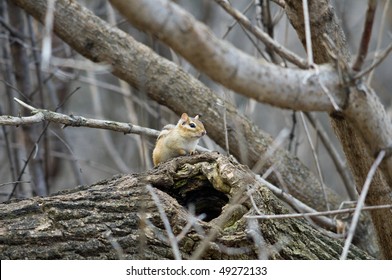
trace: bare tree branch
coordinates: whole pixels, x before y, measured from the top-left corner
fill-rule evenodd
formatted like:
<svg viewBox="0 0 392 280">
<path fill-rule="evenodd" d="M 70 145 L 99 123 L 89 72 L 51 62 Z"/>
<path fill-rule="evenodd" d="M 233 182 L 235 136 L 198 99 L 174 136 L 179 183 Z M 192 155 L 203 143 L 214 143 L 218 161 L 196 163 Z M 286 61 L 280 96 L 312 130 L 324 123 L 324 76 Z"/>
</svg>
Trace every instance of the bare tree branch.
<svg viewBox="0 0 392 280">
<path fill-rule="evenodd" d="M 366 197 L 368 193 L 369 188 L 376 170 L 382 161 L 386 153 L 385 151 L 380 151 L 368 174 L 357 204 L 351 224 L 349 228 L 348 234 L 343 250 L 341 257 L 342 260 L 346 259 L 348 254 L 349 248 L 352 242 L 359 219 L 361 212 L 361 211 L 364 206 Z"/>
<path fill-rule="evenodd" d="M 319 161 L 315 147 L 311 138 L 311 136 L 307 125 L 305 120 L 304 113 L 302 112 L 300 112 L 301 119 L 304 127 L 307 138 L 311 148 L 313 157 L 317 168 L 317 170 L 321 184 L 325 201 L 326 207 L 327 205 L 327 210 L 330 210 L 330 204 L 329 204 L 326 192 L 326 185 L 325 187 L 323 176 L 320 165 L 320 161 Z"/>
<path fill-rule="evenodd" d="M 378 65 L 382 63 L 392 50 L 392 43 L 390 44 L 389 44 L 387 48 L 386 48 L 382 51 L 380 53 L 376 53 L 376 58 L 375 56 L 374 60 L 371 65 L 364 69 L 360 72 L 354 75 L 354 79 L 360 79 L 371 71 L 373 71 Z"/>
<path fill-rule="evenodd" d="M 340 157 L 339 153 L 333 145 L 328 135 L 319 121 L 310 113 L 305 113 L 305 115 L 308 119 L 316 131 L 321 140 L 321 141 L 328 152 L 337 170 L 340 175 L 351 200 L 357 199 L 357 193 L 349 172 L 346 165 Z"/>
<path fill-rule="evenodd" d="M 275 3 L 283 8 L 285 7 L 285 1 L 283 0 L 273 0 L 271 1 Z"/>
<path fill-rule="evenodd" d="M 376 12 L 377 0 L 369 0 L 368 3 L 368 7 L 365 20 L 364 27 L 360 44 L 360 48 L 355 62 L 353 65 L 352 69 L 355 71 L 360 71 L 366 57 L 371 36 L 375 13 Z"/>
<path fill-rule="evenodd" d="M 386 0 L 384 5 L 382 9 L 383 11 L 381 22 L 379 30 L 376 48 L 375 55 L 372 65 L 373 63 L 374 65 L 377 59 L 381 54 L 379 54 L 379 53 L 381 46 L 382 40 L 382 36 L 384 32 L 385 26 L 389 14 L 391 13 L 389 11 L 391 2 L 390 0 Z M 370 84 L 373 76 L 374 71 L 373 72 L 372 70 L 367 79 L 367 83 Z M 373 71 L 374 69 L 374 68 L 372 69 Z"/>
<path fill-rule="evenodd" d="M 261 215 L 245 216 L 246 218 L 261 219 L 276 219 L 297 218 L 307 217 L 326 216 L 352 213 L 356 211 L 356 208 L 347 208 L 345 209 L 341 209 L 326 211 L 321 211 L 305 213 L 298 213 L 275 215 Z M 378 206 L 365 206 L 360 210 L 363 211 L 371 211 L 383 209 L 388 209 L 392 208 L 392 205 L 380 205 Z"/>
<path fill-rule="evenodd" d="M 266 186 L 270 190 L 278 197 L 285 201 L 295 209 L 300 212 L 307 213 L 319 213 L 316 210 L 297 199 L 291 195 L 278 188 L 258 175 L 255 176 L 257 181 Z M 314 215 L 316 216 L 311 216 L 313 221 L 318 225 L 327 230 L 337 232 L 337 221 L 324 216 L 325 215 Z M 256 218 L 258 216 L 253 216 Z"/>
<path fill-rule="evenodd" d="M 319 71 L 283 68 L 260 60 L 255 60 L 253 56 L 243 53 L 226 42 L 217 39 L 205 25 L 199 22 L 191 15 L 172 2 L 164 0 L 133 1 L 122 1 L 112 0 L 111 2 L 132 24 L 141 29 L 152 33 L 162 40 L 189 61 L 197 68 L 207 74 L 214 80 L 229 88 L 255 100 L 283 108 L 306 111 L 331 111 L 335 110 L 330 100 L 325 94 L 320 83 L 324 84 L 330 91 L 339 107 L 343 107 L 346 99 L 339 85 L 339 79 L 334 69 L 327 65 L 320 66 Z"/>
<path fill-rule="evenodd" d="M 67 115 L 48 110 L 35 108 L 16 98 L 15 99 L 16 102 L 30 110 L 35 115 L 26 117 L 0 116 L 0 125 L 6 125 L 13 126 L 26 125 L 38 123 L 45 121 L 47 121 L 64 125 L 64 128 L 68 126 L 73 127 L 84 127 L 102 129 L 120 132 L 127 134 L 137 134 L 156 138 L 159 135 L 160 131 L 154 129 L 143 127 L 129 123 L 118 122 L 109 120 L 102 120 L 87 118 L 83 117 L 83 116 Z M 197 150 L 202 151 L 209 151 L 209 150 L 197 145 Z"/>
<path fill-rule="evenodd" d="M 168 235 L 169 242 L 172 248 L 176 260 L 180 260 L 181 258 L 181 254 L 180 252 L 178 243 L 174 234 L 167 216 L 164 209 L 163 210 L 162 204 L 159 199 L 152 186 L 151 185 L 147 185 L 146 187 L 152 198 L 155 203 L 155 204 L 158 209 L 160 217 L 164 225 L 166 232 Z"/>
<path fill-rule="evenodd" d="M 313 65 L 314 61 L 313 60 L 313 52 L 311 36 L 311 30 L 310 25 L 309 12 L 308 1 L 306 0 L 302 0 L 303 11 L 304 19 L 305 32 L 306 40 L 306 48 L 308 60 L 307 59 L 308 65 Z"/>
<path fill-rule="evenodd" d="M 296 54 L 287 49 L 272 38 L 269 35 L 259 28 L 251 23 L 250 20 L 239 11 L 232 7 L 227 0 L 215 0 L 215 2 L 221 6 L 224 10 L 232 16 L 243 26 L 254 35 L 258 39 L 262 41 L 266 46 L 273 50 L 284 58 L 301 68 L 305 69 L 309 68 L 308 67 L 307 61 L 300 57 Z"/>
<path fill-rule="evenodd" d="M 149 136 L 156 137 L 159 135 L 159 131 L 153 129 L 147 128 L 142 127 L 128 123 L 124 123 L 111 121 L 107 120 L 100 120 L 71 115 L 70 116 L 55 112 L 47 110 L 42 109 L 38 109 L 31 106 L 16 98 L 15 97 L 15 101 L 21 105 L 29 109 L 34 115 L 29 117 L 22 117 L 0 116 L 0 125 L 14 125 L 12 126 L 31 124 L 46 121 L 62 124 L 66 127 L 67 126 L 78 127 L 87 127 L 92 128 L 105 129 L 120 132 L 127 134 L 131 133 L 136 134 Z"/>
</svg>

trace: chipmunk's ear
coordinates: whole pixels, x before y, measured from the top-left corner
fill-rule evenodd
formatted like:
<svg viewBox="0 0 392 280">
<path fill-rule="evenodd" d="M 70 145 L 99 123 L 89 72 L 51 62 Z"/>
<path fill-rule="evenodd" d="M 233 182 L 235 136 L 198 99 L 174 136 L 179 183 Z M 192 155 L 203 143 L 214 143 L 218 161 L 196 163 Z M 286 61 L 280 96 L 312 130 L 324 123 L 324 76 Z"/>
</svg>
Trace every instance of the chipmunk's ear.
<svg viewBox="0 0 392 280">
<path fill-rule="evenodd" d="M 197 115 L 193 118 L 197 120 L 199 119 L 199 115 Z"/>
<path fill-rule="evenodd" d="M 187 113 L 183 113 L 181 116 L 181 120 L 183 121 L 187 121 L 189 117 L 188 117 Z"/>
</svg>

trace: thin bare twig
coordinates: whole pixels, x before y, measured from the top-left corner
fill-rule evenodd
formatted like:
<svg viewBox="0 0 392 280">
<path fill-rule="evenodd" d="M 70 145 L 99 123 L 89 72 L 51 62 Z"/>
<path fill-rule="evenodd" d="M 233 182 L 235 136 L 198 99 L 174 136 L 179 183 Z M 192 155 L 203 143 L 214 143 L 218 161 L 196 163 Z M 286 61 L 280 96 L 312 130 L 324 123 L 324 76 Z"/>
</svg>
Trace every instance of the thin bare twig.
<svg viewBox="0 0 392 280">
<path fill-rule="evenodd" d="M 172 230 L 170 223 L 164 210 L 162 207 L 162 204 L 159 199 L 153 188 L 149 185 L 146 186 L 146 187 L 155 203 L 155 204 L 158 209 L 160 216 L 165 228 L 166 232 L 168 236 L 169 242 L 171 246 L 176 260 L 181 260 L 181 254 L 179 249 L 177 240 Z"/>
<path fill-rule="evenodd" d="M 234 26 L 238 24 L 238 20 L 234 20 L 228 27 L 226 32 L 225 33 L 222 37 L 222 39 L 225 39 L 226 37 L 232 29 Z M 250 1 L 250 2 L 247 7 L 246 7 L 242 13 L 243 14 L 245 14 L 253 5 L 253 1 Z"/>
<path fill-rule="evenodd" d="M 12 181 L 14 182 L 0 183 L 0 187 L 6 186 L 7 185 L 11 185 L 17 183 L 29 183 L 32 181 Z"/>
<path fill-rule="evenodd" d="M 237 207 L 238 203 L 241 204 L 244 199 L 247 199 L 247 197 L 242 191 L 238 191 L 231 199 L 229 204 L 226 205 L 224 210 L 217 220 L 213 222 L 215 225 L 203 239 L 198 246 L 192 255 L 190 259 L 195 260 L 201 258 L 210 244 L 210 242 L 214 240 L 219 234 L 220 230 L 227 221 L 232 217 L 233 213 Z"/>
<path fill-rule="evenodd" d="M 75 163 L 71 165 L 73 170 L 74 175 L 77 183 L 77 184 L 81 185 L 86 183 L 83 177 L 81 172 L 82 168 L 80 164 L 80 160 L 79 158 L 78 160 L 76 155 L 68 143 L 69 143 L 69 140 L 65 134 L 61 135 L 60 135 L 50 128 L 49 130 L 64 146 L 68 151 L 69 153 L 69 158 L 67 158 L 70 162 L 74 162 Z M 51 151 L 51 156 L 55 156 L 54 154 L 57 152 Z M 112 174 L 118 172 L 117 170 L 113 170 L 113 172 L 108 174 Z"/>
<path fill-rule="evenodd" d="M 205 215 L 207 214 L 203 213 L 197 216 L 195 216 L 195 208 L 193 204 L 189 205 L 189 206 L 187 218 L 187 223 L 182 229 L 180 233 L 176 236 L 177 242 L 180 242 L 186 235 L 192 227 L 198 228 L 197 223 L 202 220 L 207 216 Z M 205 235 L 204 231 L 201 235 L 204 236 L 206 236 Z"/>
<path fill-rule="evenodd" d="M 52 69 L 44 69 L 44 73 L 49 73 L 54 76 L 62 80 L 66 79 L 68 81 L 72 80 L 72 81 L 76 80 L 89 85 L 95 83 L 99 88 L 106 89 L 125 98 L 132 98 L 132 101 L 139 105 L 141 107 L 148 112 L 148 114 L 154 117 L 158 117 L 157 112 L 150 106 L 145 102 L 135 95 L 130 96 L 130 94 L 124 94 L 122 88 L 111 83 L 106 83 L 108 82 L 98 80 L 94 81 L 85 76 L 76 75 L 69 73 L 63 71 L 59 69 L 52 71 Z"/>
<path fill-rule="evenodd" d="M 322 185 L 323 194 L 327 208 L 328 212 L 330 209 L 330 208 L 326 192 L 324 182 L 320 165 L 317 154 L 317 152 L 314 146 L 306 121 L 304 117 L 304 113 L 302 112 L 300 112 L 301 119 L 307 136 L 308 141 L 310 145 L 314 159 L 316 164 L 317 170 L 320 179 L 321 187 Z"/>
<path fill-rule="evenodd" d="M 256 0 L 256 14 L 257 24 L 260 28 L 264 28 L 264 30 L 273 40 L 274 38 L 274 25 L 272 19 L 270 5 L 270 1 Z M 271 59 L 271 61 L 275 64 L 279 65 L 279 62 L 277 57 L 273 49 L 267 46 L 266 51 Z"/>
<path fill-rule="evenodd" d="M 331 103 L 335 111 L 341 111 L 341 109 L 335 100 L 333 96 L 329 90 L 321 80 L 320 77 L 319 72 L 319 68 L 317 65 L 313 64 L 314 69 L 315 68 L 318 81 L 323 91 L 327 96 Z"/>
<path fill-rule="evenodd" d="M 352 71 L 351 67 L 344 57 L 341 50 L 338 48 L 332 39 L 328 34 L 324 33 L 323 36 L 324 39 L 323 44 L 325 47 L 327 52 L 331 58 L 332 58 L 336 65 L 340 78 L 340 82 L 343 84 L 346 82 L 345 77 L 342 75 L 345 74 L 348 76 L 352 76 Z"/>
<path fill-rule="evenodd" d="M 8 106 L 9 109 L 12 114 L 16 114 L 17 110 L 15 104 L 12 102 L 12 98 L 20 94 L 20 90 L 15 87 L 16 82 L 15 71 L 12 66 L 11 51 L 11 47 L 9 43 L 5 43 L 2 47 L 2 58 L 6 64 L 3 67 L 4 80 L 0 80 L 2 82 L 6 85 L 4 89 L 5 93 L 5 96 L 7 96 Z M 20 141 L 17 135 L 15 130 L 10 130 L 10 136 L 4 135 L 6 143 L 8 142 L 7 147 L 7 153 L 9 157 L 10 168 L 12 176 L 12 181 L 21 180 L 16 178 L 18 178 L 18 174 L 21 168 L 20 165 L 22 162 L 22 151 L 19 149 L 10 149 L 10 143 Z M 2 4 L 1 15 L 4 19 L 5 22 L 10 23 L 9 14 L 5 11 L 8 11 L 8 1 L 3 1 Z M 4 38 L 6 42 L 10 42 L 10 37 L 8 33 L 4 31 Z M 7 131 L 3 126 L 3 131 L 7 133 Z M 21 39 L 19 43 L 24 43 Z M 15 186 L 19 183 L 15 183 L 14 186 Z M 25 96 L 23 94 L 18 96 Z"/>
<path fill-rule="evenodd" d="M 88 118 L 85 118 L 81 116 L 70 115 L 70 116 L 63 114 L 47 110 L 41 109 L 37 109 L 16 98 L 13 99 L 24 107 L 28 108 L 34 115 L 30 117 L 22 117 L 0 116 L 0 124 L 5 125 L 13 125 L 13 126 L 37 123 L 44 121 L 48 121 L 65 125 L 65 126 L 82 127 L 86 127 L 104 129 L 120 132 L 122 132 L 126 134 L 131 133 L 157 137 L 159 135 L 159 131 L 152 129 L 142 127 L 128 123 L 124 123 L 111 121 L 107 120 L 100 120 Z"/>
<path fill-rule="evenodd" d="M 8 31 L 11 36 L 17 38 L 22 41 L 28 37 L 26 35 L 21 33 L 13 27 L 1 16 L 0 17 L 0 24 Z"/>
<path fill-rule="evenodd" d="M 103 173 L 105 173 L 109 176 L 113 175 L 118 173 L 118 170 L 111 167 L 102 162 L 95 161 L 88 159 L 80 158 L 76 157 L 72 154 L 67 153 L 63 152 L 59 152 L 53 151 L 51 154 L 52 157 L 66 160 L 71 161 L 78 162 L 78 166 L 76 166 L 77 169 L 80 174 L 81 167 L 80 169 L 80 163 L 84 163 L 99 171 Z M 84 180 L 85 179 L 81 178 L 83 184 Z"/>
<path fill-rule="evenodd" d="M 313 52 L 309 57 L 309 53 L 308 55 L 308 60 L 312 60 L 310 62 L 308 61 L 309 65 L 315 69 L 318 81 L 323 91 L 330 101 L 335 111 L 341 111 L 341 109 L 335 100 L 333 96 L 322 80 L 320 79 L 319 70 L 319 66 L 313 63 Z M 331 48 L 335 50 L 336 50 L 336 47 L 330 38 L 325 34 L 323 35 L 326 39 L 325 43 L 327 51 Z M 310 23 L 308 23 L 309 27 L 309 33 L 306 33 L 306 38 L 307 48 L 310 48 L 310 50 L 307 49 L 307 52 L 312 52 L 311 36 L 310 31 Z M 334 57 L 338 64 L 341 60 L 337 60 L 336 55 L 340 55 L 339 54 L 337 50 L 336 54 L 331 51 L 330 50 L 330 55 Z M 307 21 L 305 21 L 305 26 L 307 26 Z M 344 60 L 342 60 L 343 62 L 344 64 Z M 338 68 L 339 72 L 340 68 Z M 306 4 L 307 6 L 307 1 Z M 305 11 L 305 6 L 304 9 Z M 310 42 L 309 44 L 307 43 Z"/>
<path fill-rule="evenodd" d="M 377 4 L 377 0 L 369 0 L 368 4 L 368 8 L 366 13 L 366 17 L 364 25 L 364 29 L 363 31 L 358 54 L 354 64 L 353 65 L 352 69 L 357 72 L 360 71 L 363 64 L 367 55 L 368 49 L 369 44 L 371 36 L 375 13 Z"/>
<path fill-rule="evenodd" d="M 108 154 L 116 165 L 120 172 L 124 173 L 128 173 L 130 170 L 129 166 L 124 162 L 123 157 L 119 153 L 118 149 L 116 149 L 115 145 L 112 139 L 106 130 L 99 130 L 102 137 L 103 142 Z M 99 116 L 103 116 L 103 112 L 100 94 L 99 93 L 99 89 L 95 83 L 90 85 L 90 91 L 92 96 L 92 100 L 93 106 L 95 113 Z M 91 80 L 96 80 L 95 72 L 91 71 L 87 71 L 87 75 Z"/>
<path fill-rule="evenodd" d="M 136 101 L 134 101 L 136 98 L 135 94 L 132 94 L 132 90 L 129 84 L 123 80 L 118 79 L 119 86 L 123 95 L 123 99 L 127 110 L 128 116 L 129 121 L 135 123 L 139 123 L 139 119 L 135 105 Z M 147 155 L 150 151 L 144 147 L 148 146 L 145 143 L 145 137 L 137 137 L 135 139 L 140 158 L 142 162 L 143 169 L 148 169 L 152 166 L 150 154 Z M 106 0 L 106 6 L 108 17 L 108 22 L 113 26 L 117 26 L 116 19 L 116 14 L 112 5 Z M 172 49 L 170 48 L 170 49 L 172 53 Z"/>
<path fill-rule="evenodd" d="M 11 144 L 10 146 L 10 141 L 7 129 L 4 127 L 6 126 L 2 126 L 2 132 L 3 132 L 6 149 L 6 153 L 8 158 L 9 166 L 12 180 L 15 181 L 17 176 L 14 163 L 14 159 L 12 155 Z M 0 116 L 2 113 L 2 108 L 0 104 Z"/>
<path fill-rule="evenodd" d="M 257 162 L 253 165 L 252 170 L 252 172 L 256 173 L 256 174 L 260 172 L 266 163 L 267 161 L 273 154 L 288 138 L 290 134 L 290 130 L 287 128 L 283 128 L 279 133 L 272 144 L 268 147 L 267 151 L 262 155 L 260 157 Z"/>
<path fill-rule="evenodd" d="M 299 67 L 307 70 L 308 66 L 307 62 L 296 54 L 287 49 L 276 41 L 271 38 L 271 37 L 258 27 L 253 25 L 248 18 L 244 16 L 241 12 L 235 9 L 231 6 L 227 0 L 215 0 L 216 3 L 220 5 L 223 9 L 236 19 L 237 19 L 240 24 L 254 35 L 257 39 L 261 40 L 264 44 L 272 49 L 281 56 Z"/>
<path fill-rule="evenodd" d="M 224 92 L 225 102 L 222 107 L 223 107 L 223 121 L 225 137 L 225 147 L 227 155 L 230 155 L 229 138 L 229 136 L 227 124 L 227 110 L 225 105 L 228 99 L 228 95 L 227 90 L 224 89 Z"/>
<path fill-rule="evenodd" d="M 364 69 L 360 72 L 354 75 L 354 79 L 358 79 L 371 72 L 369 75 L 368 84 L 370 82 L 373 71 L 378 65 L 382 63 L 392 50 L 392 43 L 390 44 L 389 44 L 387 48 L 380 52 L 376 52 L 376 54 L 373 62 L 371 65 Z"/>
<path fill-rule="evenodd" d="M 45 134 L 49 126 L 50 122 L 49 122 L 47 123 L 46 123 L 41 132 L 39 135 L 38 139 L 35 141 L 35 145 L 31 150 L 26 159 L 24 165 L 20 171 L 17 181 L 20 181 L 31 158 L 32 158 L 36 151 L 36 146 L 38 142 L 39 144 L 42 138 Z M 79 87 L 72 92 L 57 106 L 56 111 L 79 89 Z M 25 107 L 29 109 L 33 109 L 35 108 L 14 97 L 14 100 L 18 102 L 18 103 L 22 105 L 22 104 L 27 105 L 23 107 Z M 19 183 L 15 183 L 11 192 L 8 197 L 8 200 L 12 198 L 14 194 Z M 1 123 L 1 119 L 4 117 L 0 116 L 0 125 Z M 7 117 L 6 115 L 6 118 L 15 118 L 13 117 Z"/>
<path fill-rule="evenodd" d="M 370 73 L 367 80 L 367 84 L 371 85 L 370 84 L 373 76 L 374 70 L 373 72 L 374 68 L 379 64 L 377 62 L 376 66 L 375 63 L 381 55 L 381 52 L 379 55 L 379 49 L 380 51 L 383 35 L 382 37 L 384 30 L 386 21 L 388 13 L 388 11 L 390 7 L 390 0 L 386 0 L 383 9 L 382 8 L 383 12 L 382 16 L 378 36 L 376 50 L 374 59 L 372 65 L 375 65 L 374 67 L 371 68 Z M 381 59 L 381 61 L 379 59 L 380 63 L 383 59 Z"/>
<path fill-rule="evenodd" d="M 113 237 L 112 230 L 108 225 L 106 225 L 109 229 L 103 235 L 109 242 L 110 243 L 112 247 L 115 251 L 119 260 L 123 260 L 124 258 L 124 252 L 121 246 L 117 240 Z"/>
<path fill-rule="evenodd" d="M 305 115 L 309 121 L 316 131 L 328 153 L 333 161 L 336 168 L 341 177 L 347 192 L 351 200 L 356 200 L 358 196 L 356 191 L 353 185 L 353 181 L 351 178 L 345 163 L 344 163 L 335 147 L 333 146 L 331 141 L 328 136 L 328 135 L 321 124 L 312 114 L 307 112 Z"/>
<path fill-rule="evenodd" d="M 295 155 L 297 154 L 297 147 L 295 137 L 295 131 L 297 124 L 297 122 L 296 111 L 292 111 L 291 115 L 292 125 L 289 136 L 289 141 L 288 148 L 289 152 Z"/>
<path fill-rule="evenodd" d="M 268 259 L 268 252 L 265 240 L 263 236 L 262 235 L 259 224 L 255 219 L 248 219 L 247 224 L 248 232 L 249 236 L 253 239 L 254 245 L 256 246 L 258 254 L 258 259 L 260 260 L 264 260 Z"/>
<path fill-rule="evenodd" d="M 386 150 L 381 150 L 378 155 L 376 159 L 372 165 L 369 171 L 367 176 L 359 198 L 357 204 L 351 224 L 348 231 L 348 235 L 344 245 L 343 251 L 340 259 L 345 260 L 348 254 L 350 246 L 352 242 L 362 209 L 363 209 L 366 197 L 372 181 L 374 175 L 378 167 L 382 161 L 386 153 Z"/>
<path fill-rule="evenodd" d="M 269 61 L 269 59 L 266 54 L 262 51 L 255 40 L 250 36 L 249 31 L 246 30 L 243 25 L 240 24 L 239 26 L 240 26 L 244 33 L 252 44 L 256 49 L 259 54 L 267 61 Z"/>
<path fill-rule="evenodd" d="M 246 218 L 253 219 L 276 219 L 297 218 L 310 217 L 321 216 L 325 216 L 343 214 L 355 212 L 356 208 L 347 208 L 345 209 L 341 209 L 326 211 L 315 212 L 309 213 L 294 213 L 290 214 L 272 215 L 264 215 L 260 213 L 259 215 L 247 215 L 243 216 Z M 369 211 L 392 208 L 392 205 L 378 205 L 376 206 L 366 206 L 361 209 L 363 211 Z"/>
<path fill-rule="evenodd" d="M 314 64 L 312 46 L 311 33 L 310 24 L 309 11 L 308 6 L 308 2 L 307 0 L 303 0 L 303 10 L 305 27 L 306 47 L 308 61 L 307 61 L 309 66 L 311 66 Z"/>
<path fill-rule="evenodd" d="M 269 1 L 258 0 L 259 4 L 257 5 L 260 6 L 261 10 L 260 12 L 259 12 L 262 17 L 260 20 L 260 21 L 263 25 L 267 33 L 272 39 L 274 38 L 274 34 L 273 23 L 271 14 L 270 3 Z"/>
<path fill-rule="evenodd" d="M 273 2 L 280 6 L 280 7 L 285 8 L 285 1 L 283 0 L 270 0 Z"/>
<path fill-rule="evenodd" d="M 31 150 L 27 157 L 23 166 L 21 169 L 19 174 L 17 180 L 14 185 L 13 188 L 10 193 L 7 200 L 10 200 L 13 196 L 25 171 L 26 167 L 27 168 L 29 161 L 30 163 L 31 158 L 33 158 L 36 151 L 36 146 L 34 146 Z M 47 123 L 43 129 L 35 143 L 36 144 L 40 142 L 46 131 L 49 125 L 49 123 Z"/>
<path fill-rule="evenodd" d="M 290 205 L 299 211 L 306 213 L 315 213 L 319 212 L 310 207 L 294 197 L 275 186 L 258 175 L 255 175 L 256 180 L 265 186 L 270 190 L 278 197 L 282 199 Z M 337 230 L 337 225 L 336 220 L 323 216 L 317 216 L 312 217 L 312 220 L 319 225 L 321 225 L 323 228 Z"/>
<path fill-rule="evenodd" d="M 161 133 L 157 130 L 139 126 L 128 123 L 118 122 L 107 120 L 100 120 L 82 117 L 83 116 L 67 115 L 43 109 L 38 109 L 16 98 L 13 99 L 22 106 L 27 108 L 35 115 L 27 117 L 0 116 L 0 125 L 9 125 L 14 126 L 32 124 L 47 121 L 62 124 L 66 127 L 68 126 L 75 127 L 87 127 L 92 128 L 105 129 L 124 133 L 125 134 L 135 134 L 156 137 Z M 197 145 L 196 150 L 201 152 L 205 152 L 210 150 Z"/>
</svg>

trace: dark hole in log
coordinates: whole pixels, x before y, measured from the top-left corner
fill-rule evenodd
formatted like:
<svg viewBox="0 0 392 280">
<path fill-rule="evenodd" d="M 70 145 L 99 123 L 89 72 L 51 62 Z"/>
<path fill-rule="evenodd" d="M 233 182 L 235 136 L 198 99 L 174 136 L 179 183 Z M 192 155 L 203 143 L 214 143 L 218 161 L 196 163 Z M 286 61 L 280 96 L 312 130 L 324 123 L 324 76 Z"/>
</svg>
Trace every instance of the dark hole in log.
<svg viewBox="0 0 392 280">
<path fill-rule="evenodd" d="M 168 193 L 173 197 L 183 206 L 188 208 L 192 206 L 195 210 L 195 214 L 199 215 L 203 213 L 207 216 L 203 219 L 206 221 L 209 221 L 217 217 L 221 214 L 223 205 L 226 205 L 229 199 L 225 194 L 215 189 L 211 183 L 206 177 L 201 175 L 193 178 L 182 179 L 174 184 L 177 186 L 173 186 L 169 188 L 165 187 L 164 191 Z"/>
</svg>

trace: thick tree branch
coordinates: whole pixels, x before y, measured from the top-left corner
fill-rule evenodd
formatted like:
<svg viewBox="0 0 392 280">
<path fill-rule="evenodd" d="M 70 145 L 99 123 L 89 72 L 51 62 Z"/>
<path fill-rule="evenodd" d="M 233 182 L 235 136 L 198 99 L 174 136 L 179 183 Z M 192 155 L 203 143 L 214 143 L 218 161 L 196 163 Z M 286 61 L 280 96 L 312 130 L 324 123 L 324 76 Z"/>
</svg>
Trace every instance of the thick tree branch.
<svg viewBox="0 0 392 280">
<path fill-rule="evenodd" d="M 318 71 L 312 70 L 288 69 L 264 62 L 235 48 L 227 42 L 217 39 L 205 25 L 199 22 L 191 15 L 172 2 L 164 0 L 156 0 L 141 1 L 137 0 L 127 1 L 111 0 L 112 4 L 134 25 L 143 30 L 154 34 L 189 61 L 197 68 L 205 73 L 214 80 L 229 88 L 255 100 L 283 108 L 306 111 L 326 111 L 330 112 L 334 110 L 330 100 L 322 89 L 321 83 L 334 94 L 333 98 L 340 107 L 344 106 L 346 95 L 340 91 L 339 78 L 334 69 L 327 65 L 321 66 Z"/>
</svg>

